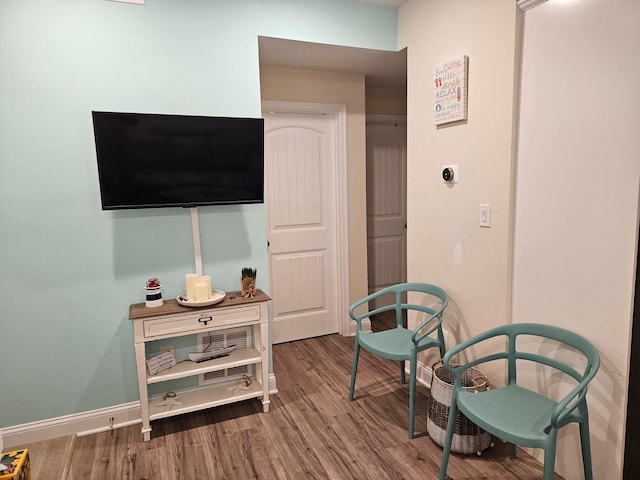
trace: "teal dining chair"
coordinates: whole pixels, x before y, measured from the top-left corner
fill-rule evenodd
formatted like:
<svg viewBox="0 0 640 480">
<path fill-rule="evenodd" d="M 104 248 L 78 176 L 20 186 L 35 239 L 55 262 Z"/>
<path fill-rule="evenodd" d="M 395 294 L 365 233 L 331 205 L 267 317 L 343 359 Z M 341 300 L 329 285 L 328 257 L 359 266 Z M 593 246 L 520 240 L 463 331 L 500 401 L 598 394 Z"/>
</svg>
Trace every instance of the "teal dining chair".
<svg viewBox="0 0 640 480">
<path fill-rule="evenodd" d="M 439 348 L 441 357 L 446 353 L 442 328 L 442 314 L 448 303 L 448 297 L 444 290 L 436 286 L 423 283 L 401 283 L 384 288 L 354 303 L 349 310 L 350 316 L 357 324 L 349 397 L 349 401 L 353 401 L 360 348 L 362 348 L 378 356 L 400 362 L 401 383 L 406 385 L 405 362 L 410 361 L 408 436 L 413 439 L 414 433 L 415 401 L 417 358 L 419 352 L 432 348 Z M 395 328 L 374 332 L 365 332 L 362 327 L 363 320 L 384 312 L 395 312 Z M 426 314 L 426 318 L 414 329 L 407 329 L 402 325 L 408 311 L 414 311 Z M 414 303 L 407 303 L 410 299 Z"/>
<path fill-rule="evenodd" d="M 458 410 L 480 428 L 509 443 L 510 457 L 515 457 L 516 445 L 532 448 L 541 448 L 544 452 L 544 480 L 552 480 L 554 475 L 557 435 L 559 429 L 570 423 L 579 424 L 584 474 L 586 480 L 592 480 L 589 423 L 586 397 L 588 384 L 594 377 L 600 365 L 599 353 L 591 343 L 581 336 L 566 329 L 542 324 L 516 323 L 497 327 L 473 337 L 449 349 L 443 360 L 445 367 L 453 373 L 454 383 L 440 471 L 440 480 L 445 480 Z M 506 361 L 507 371 L 507 385 L 482 392 L 466 391 L 462 385 L 462 372 L 471 367 L 501 359 Z M 526 364 L 535 366 L 532 370 L 527 369 L 527 374 L 547 372 L 546 381 L 556 383 L 566 380 L 572 389 L 558 402 L 548 396 L 521 386 L 517 382 L 517 370 Z M 482 357 L 461 364 L 457 363 L 469 348 L 485 352 Z M 491 341 L 501 337 L 505 342 Z M 503 348 L 496 351 L 498 343 Z"/>
</svg>

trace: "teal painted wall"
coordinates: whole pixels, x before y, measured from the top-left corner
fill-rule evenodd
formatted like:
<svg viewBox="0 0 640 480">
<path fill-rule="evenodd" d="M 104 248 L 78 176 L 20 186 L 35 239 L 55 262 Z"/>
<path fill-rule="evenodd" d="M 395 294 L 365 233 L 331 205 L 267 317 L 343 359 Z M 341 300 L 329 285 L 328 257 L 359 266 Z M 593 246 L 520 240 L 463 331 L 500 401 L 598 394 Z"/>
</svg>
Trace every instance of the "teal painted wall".
<svg viewBox="0 0 640 480">
<path fill-rule="evenodd" d="M 144 301 L 144 282 L 153 275 L 161 278 L 165 299 L 184 292 L 183 275 L 194 270 L 190 210 L 174 209 L 103 212 L 100 205 L 90 111 L 100 110 L 230 116 L 260 116 L 258 35 L 359 47 L 396 50 L 396 10 L 339 0 L 150 0 L 143 6 L 100 0 L 2 0 L 0 8 L 0 428 L 126 403 L 138 399 L 129 304 Z M 258 269 L 258 286 L 268 291 L 264 206 L 199 208 L 204 272 L 213 276 L 215 289 L 238 290 L 240 268 L 250 265 Z"/>
</svg>

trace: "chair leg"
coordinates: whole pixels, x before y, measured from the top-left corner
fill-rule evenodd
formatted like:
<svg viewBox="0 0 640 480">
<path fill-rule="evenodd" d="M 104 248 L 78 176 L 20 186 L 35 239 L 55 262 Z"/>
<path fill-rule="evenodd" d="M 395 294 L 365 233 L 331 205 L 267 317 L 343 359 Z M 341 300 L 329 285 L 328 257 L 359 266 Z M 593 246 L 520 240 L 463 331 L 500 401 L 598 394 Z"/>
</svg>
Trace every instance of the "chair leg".
<svg viewBox="0 0 640 480">
<path fill-rule="evenodd" d="M 411 440 L 414 436 L 415 410 L 416 379 L 416 369 L 417 359 L 413 359 L 410 363 L 410 374 L 409 397 L 409 408 L 408 431 L 408 435 Z"/>
<path fill-rule="evenodd" d="M 402 384 L 406 384 L 405 369 L 405 361 L 400 361 L 400 368 L 401 382 Z"/>
<path fill-rule="evenodd" d="M 548 440 L 548 444 L 544 451 L 544 467 L 543 480 L 553 480 L 554 476 L 554 472 L 556 451 L 556 434 L 552 431 Z"/>
<path fill-rule="evenodd" d="M 447 426 L 443 447 L 439 480 L 446 480 L 446 474 L 451 448 L 452 441 L 455 429 L 455 421 L 457 414 L 457 396 L 454 391 L 451 401 Z"/>
<path fill-rule="evenodd" d="M 584 422 L 580 423 L 581 451 L 582 449 L 583 464 L 585 480 L 592 480 L 593 478 L 592 465 L 590 443 L 590 432 L 589 430 L 588 417 Z"/>
<path fill-rule="evenodd" d="M 354 350 L 354 353 L 352 367 L 352 373 L 351 377 L 349 397 L 349 401 L 353 401 L 354 395 L 355 385 L 357 370 L 360 347 L 356 339 Z"/>
</svg>

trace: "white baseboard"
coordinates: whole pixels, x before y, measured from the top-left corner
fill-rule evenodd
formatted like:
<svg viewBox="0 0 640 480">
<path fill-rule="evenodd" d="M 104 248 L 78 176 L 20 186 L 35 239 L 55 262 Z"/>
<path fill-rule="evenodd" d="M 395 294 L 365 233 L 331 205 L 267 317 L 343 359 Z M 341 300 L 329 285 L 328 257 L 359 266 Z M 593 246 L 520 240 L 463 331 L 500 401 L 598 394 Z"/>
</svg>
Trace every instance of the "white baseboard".
<svg viewBox="0 0 640 480">
<path fill-rule="evenodd" d="M 127 426 L 141 423 L 140 403 L 137 401 L 126 404 L 70 415 L 3 428 L 0 432 L 2 436 L 5 450 L 15 446 L 20 446 L 39 441 L 75 434 L 80 437 Z M 275 376 L 272 372 L 269 376 L 269 390 L 270 394 L 278 393 Z"/>
<path fill-rule="evenodd" d="M 82 436 L 139 423 L 141 423 L 140 403 L 139 401 L 126 404 L 70 415 L 3 428 L 2 432 L 5 448 L 54 438 L 62 436 L 75 434 Z"/>
<path fill-rule="evenodd" d="M 277 394 L 278 392 L 277 386 L 276 383 L 276 378 L 274 373 L 270 373 L 269 375 L 268 382 L 269 395 Z"/>
<path fill-rule="evenodd" d="M 370 319 L 366 318 L 368 319 L 363 319 L 361 324 L 362 326 L 362 331 L 366 332 L 370 332 L 372 331 Z M 347 336 L 354 336 L 356 335 L 357 325 L 355 321 L 351 321 L 349 325 L 349 331 Z"/>
<path fill-rule="evenodd" d="M 418 362 L 417 366 L 416 375 L 416 381 L 424 385 L 430 389 L 433 375 L 433 369 L 429 366 L 428 366 L 421 362 Z M 407 372 L 408 375 L 408 369 Z"/>
</svg>

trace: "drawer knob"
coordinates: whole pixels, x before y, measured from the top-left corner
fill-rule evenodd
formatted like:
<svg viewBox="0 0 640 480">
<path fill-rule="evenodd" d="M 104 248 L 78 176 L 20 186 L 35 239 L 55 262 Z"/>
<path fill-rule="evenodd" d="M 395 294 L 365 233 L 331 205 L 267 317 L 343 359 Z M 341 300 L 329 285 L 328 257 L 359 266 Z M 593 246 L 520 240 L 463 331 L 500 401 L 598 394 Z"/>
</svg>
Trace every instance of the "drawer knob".
<svg viewBox="0 0 640 480">
<path fill-rule="evenodd" d="M 208 317 L 204 317 L 199 319 L 199 323 L 204 323 L 205 327 L 209 321 L 212 321 L 212 317 L 210 316 Z"/>
</svg>

